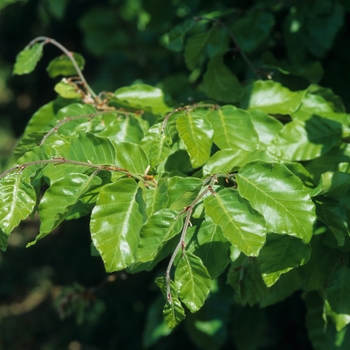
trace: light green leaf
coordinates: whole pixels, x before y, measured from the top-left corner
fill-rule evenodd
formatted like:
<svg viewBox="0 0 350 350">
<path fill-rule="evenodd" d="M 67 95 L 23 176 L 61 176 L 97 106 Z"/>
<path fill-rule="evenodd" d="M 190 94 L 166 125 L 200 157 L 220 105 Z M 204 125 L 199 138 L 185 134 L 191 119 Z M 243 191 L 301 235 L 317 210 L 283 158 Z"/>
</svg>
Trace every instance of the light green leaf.
<svg viewBox="0 0 350 350">
<path fill-rule="evenodd" d="M 293 174 L 283 164 L 270 164 L 259 162 L 252 162 L 241 168 L 237 175 L 238 190 L 241 196 L 247 199 L 250 203 L 252 207 L 263 215 L 267 224 L 267 231 L 280 234 L 287 234 L 301 238 L 306 244 L 310 241 L 313 233 L 313 229 L 316 219 L 314 203 L 311 200 L 309 194 L 305 189 L 300 179 Z"/>
<path fill-rule="evenodd" d="M 203 90 L 207 96 L 215 100 L 230 103 L 234 103 L 240 100 L 242 89 L 238 79 L 224 63 L 223 56 L 216 56 L 210 60 L 207 67 L 207 70 L 203 77 Z"/>
<path fill-rule="evenodd" d="M 55 85 L 54 89 L 58 95 L 59 95 L 64 98 L 71 99 L 80 98 L 83 96 L 77 91 L 77 87 L 71 83 L 72 84 L 70 84 L 64 80 L 61 81 Z"/>
<path fill-rule="evenodd" d="M 67 76 L 77 75 L 78 74 L 75 67 L 70 59 L 66 54 L 57 57 L 51 61 L 46 69 L 48 73 L 51 78 L 54 78 L 60 75 Z M 71 52 L 72 55 L 81 71 L 84 69 L 85 61 L 82 55 L 75 53 Z"/>
<path fill-rule="evenodd" d="M 84 194 L 84 193 L 88 191 L 90 187 L 98 185 L 101 183 L 101 179 L 93 175 L 89 176 L 84 174 L 71 173 L 57 181 L 52 183 L 48 190 L 45 193 L 39 205 L 40 231 L 34 242 L 30 243 L 28 246 L 35 244 L 38 240 L 43 238 L 51 232 L 68 216 L 71 210 L 78 202 Z"/>
<path fill-rule="evenodd" d="M 139 109 L 143 110 L 148 108 L 152 109 L 153 113 L 160 114 L 164 113 L 172 109 L 164 103 L 164 94 L 162 90 L 158 88 L 149 85 L 143 84 L 136 84 L 131 86 L 119 88 L 113 93 L 118 102 L 132 108 Z"/>
<path fill-rule="evenodd" d="M 183 225 L 183 220 L 178 217 L 178 213 L 170 209 L 161 209 L 149 217 L 147 221 L 143 226 L 140 233 L 140 237 L 136 256 L 136 260 L 140 262 L 145 262 L 152 261 L 159 253 L 167 242 L 172 238 L 179 233 Z"/>
<path fill-rule="evenodd" d="M 232 150 L 241 149 L 249 151 L 253 151 L 257 149 L 259 141 L 258 135 L 255 130 L 249 113 L 233 106 L 228 105 L 216 110 L 212 111 L 207 114 L 207 118 L 212 126 L 214 132 L 213 141 L 220 149 L 234 149 Z"/>
<path fill-rule="evenodd" d="M 332 319 L 336 326 L 337 331 L 339 332 L 344 328 L 350 323 L 350 315 L 348 314 L 340 314 L 336 313 L 332 310 L 328 301 L 326 299 L 325 304 L 325 311 L 326 315 L 330 317 Z"/>
<path fill-rule="evenodd" d="M 147 215 L 149 216 L 154 213 L 161 209 L 167 208 L 169 200 L 168 191 L 168 181 L 162 178 L 160 178 L 157 182 L 157 186 L 155 187 L 149 187 L 146 191 L 145 189 L 144 193 L 146 197 L 147 209 Z"/>
<path fill-rule="evenodd" d="M 330 305 L 333 311 L 339 314 L 345 314 L 350 315 L 350 268 L 346 266 L 342 266 L 330 275 L 329 281 L 327 285 L 326 294 L 326 298 Z"/>
<path fill-rule="evenodd" d="M 342 196 L 345 192 L 349 190 L 350 186 L 350 174 L 342 172 L 327 172 L 322 174 L 318 185 L 310 194 L 313 196 L 321 195 L 325 195 L 332 198 L 338 198 Z"/>
<path fill-rule="evenodd" d="M 292 92 L 287 88 L 283 87 L 280 83 L 272 81 L 263 81 L 259 80 L 249 85 L 244 89 L 242 97 L 242 107 L 246 109 L 258 109 L 263 111 L 266 113 L 287 115 L 292 113 L 297 110 L 305 93 L 303 91 L 297 92 Z"/>
<path fill-rule="evenodd" d="M 345 237 L 348 236 L 349 231 L 348 224 L 348 219 L 346 210 L 341 204 L 338 200 L 324 197 L 316 201 L 316 213 L 319 220 L 326 224 L 334 235 L 336 239 L 339 246 L 343 246 L 345 241 Z"/>
<path fill-rule="evenodd" d="M 252 306 L 260 301 L 267 292 L 267 288 L 261 276 L 258 264 L 257 259 L 252 257 L 247 257 L 242 254 L 236 261 L 232 263 L 230 269 L 228 273 L 228 283 L 232 286 L 235 291 L 235 300 L 244 305 L 248 304 L 248 305 Z"/>
<path fill-rule="evenodd" d="M 264 218 L 250 206 L 248 202 L 239 196 L 237 191 L 235 191 L 228 189 L 224 189 L 216 193 L 215 197 L 212 196 L 205 198 L 204 202 L 206 214 L 211 218 L 214 223 L 222 227 L 224 236 L 234 245 L 247 255 L 257 256 L 265 242 L 266 230 L 266 224 Z"/>
<path fill-rule="evenodd" d="M 266 242 L 259 255 L 258 260 L 263 279 L 267 287 L 271 287 L 280 278 L 281 274 L 287 273 L 289 271 L 294 268 L 305 264 L 310 259 L 311 249 L 309 245 L 305 245 L 302 241 L 294 237 L 290 236 L 272 234 L 268 234 Z"/>
<path fill-rule="evenodd" d="M 170 50 L 177 52 L 178 52 L 182 51 L 184 38 L 188 31 L 194 26 L 195 22 L 193 19 L 190 19 L 173 28 L 170 32 L 166 34 L 165 38 L 166 42 L 165 46 Z"/>
<path fill-rule="evenodd" d="M 184 141 L 187 151 L 189 154 L 192 166 L 195 168 L 199 167 L 205 163 L 209 159 L 212 143 L 213 131 L 210 123 L 206 118 L 206 112 L 197 110 L 182 115 L 177 118 L 176 123 L 180 138 Z"/>
<path fill-rule="evenodd" d="M 12 231 L 20 222 L 28 217 L 32 212 L 36 203 L 36 194 L 28 176 L 26 176 L 20 169 L 19 172 L 12 173 L 8 175 L 0 180 L 0 196 L 1 200 L 0 213 L 0 229 L 5 234 L 9 235 Z"/>
<path fill-rule="evenodd" d="M 313 117 L 305 121 L 295 120 L 285 125 L 272 141 L 268 149 L 268 151 L 280 158 L 286 160 L 293 161 L 310 160 L 318 157 L 324 154 L 328 151 L 340 141 L 342 137 L 342 126 L 337 122 L 316 116 Z"/>
<path fill-rule="evenodd" d="M 111 272 L 123 269 L 135 262 L 135 255 L 138 245 L 140 230 L 143 224 L 144 217 L 142 213 L 144 204 L 142 199 L 141 190 L 135 181 L 131 179 L 122 179 L 114 183 L 103 187 L 98 197 L 96 205 L 92 212 L 91 217 L 90 227 L 92 239 L 103 260 L 107 272 Z"/>
<path fill-rule="evenodd" d="M 145 171 L 149 164 L 147 157 L 143 149 L 140 145 L 131 143 L 124 142 L 116 143 L 115 141 L 116 157 L 116 161 L 122 168 L 126 169 L 132 173 L 139 174 L 143 175 Z"/>
<path fill-rule="evenodd" d="M 42 41 L 41 43 L 37 43 L 33 44 L 30 48 L 28 47 L 27 47 L 18 54 L 16 58 L 16 62 L 14 66 L 13 74 L 21 75 L 30 73 L 34 70 L 42 55 L 43 48 L 44 44 Z"/>
<path fill-rule="evenodd" d="M 186 241 L 186 250 L 193 253 L 200 258 L 207 269 L 212 279 L 217 278 L 223 271 L 229 263 L 229 253 L 230 243 L 224 236 L 221 227 L 213 223 L 209 216 L 205 220 L 199 227 L 190 227 L 187 232 L 186 237 L 191 237 L 191 231 L 195 231 L 192 235 L 193 239 L 190 238 L 188 244 Z"/>
<path fill-rule="evenodd" d="M 166 325 L 171 329 L 176 327 L 180 322 L 184 320 L 185 316 L 184 310 L 178 298 L 177 289 L 176 285 L 174 281 L 170 280 L 170 287 L 171 301 L 169 301 L 169 296 L 167 296 L 167 291 L 165 279 L 164 277 L 158 277 L 155 282 L 161 290 L 165 298 L 166 302 L 163 310 L 163 314 Z"/>
<path fill-rule="evenodd" d="M 180 299 L 188 308 L 192 313 L 198 311 L 203 305 L 210 290 L 211 282 L 210 276 L 206 268 L 199 257 L 185 250 L 184 251 L 176 267 L 175 274 L 175 282 L 178 286 Z"/>
</svg>

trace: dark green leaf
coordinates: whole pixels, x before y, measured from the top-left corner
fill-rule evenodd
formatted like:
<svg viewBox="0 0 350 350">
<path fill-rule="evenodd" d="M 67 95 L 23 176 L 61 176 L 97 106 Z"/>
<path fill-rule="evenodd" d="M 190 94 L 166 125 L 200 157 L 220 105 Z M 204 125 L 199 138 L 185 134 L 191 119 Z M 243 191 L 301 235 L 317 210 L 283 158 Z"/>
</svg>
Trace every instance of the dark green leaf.
<svg viewBox="0 0 350 350">
<path fill-rule="evenodd" d="M 342 196 L 350 187 L 350 174 L 341 172 L 327 172 L 322 174 L 318 185 L 310 194 L 313 196 L 321 195 L 325 195 L 332 198 L 338 198 Z"/>
<path fill-rule="evenodd" d="M 34 70 L 42 55 L 43 48 L 44 44 L 43 42 L 39 43 L 38 42 L 29 47 L 31 48 L 27 47 L 18 54 L 16 58 L 16 62 L 14 67 L 13 74 L 21 75 L 30 73 Z"/>
<path fill-rule="evenodd" d="M 182 51 L 183 47 L 183 43 L 185 36 L 190 29 L 194 26 L 195 22 L 192 18 L 175 27 L 166 35 L 166 42 L 165 46 L 169 49 L 176 52 Z"/>
<path fill-rule="evenodd" d="M 54 78 L 60 75 L 67 76 L 77 75 L 78 73 L 71 60 L 67 55 L 62 55 L 58 57 L 51 61 L 46 69 L 48 73 L 51 78 Z M 77 65 L 81 71 L 84 69 L 85 61 L 82 55 L 75 53 L 71 52 L 72 57 L 76 61 Z"/>
</svg>

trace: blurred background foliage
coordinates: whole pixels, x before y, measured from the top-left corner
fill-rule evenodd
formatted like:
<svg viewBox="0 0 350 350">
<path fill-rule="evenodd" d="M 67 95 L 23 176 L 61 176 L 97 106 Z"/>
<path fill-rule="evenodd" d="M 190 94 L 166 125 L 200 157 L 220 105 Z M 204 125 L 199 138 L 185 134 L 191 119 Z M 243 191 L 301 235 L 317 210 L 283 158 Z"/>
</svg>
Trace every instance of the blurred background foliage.
<svg viewBox="0 0 350 350">
<path fill-rule="evenodd" d="M 223 59 L 226 67 L 244 84 L 257 77 L 265 79 L 270 76 L 293 90 L 304 89 L 312 82 L 330 88 L 341 97 L 346 108 L 350 108 L 350 59 L 349 50 L 350 0 L 253 0 L 219 0 L 214 2 L 193 0 L 0 0 L 0 170 L 4 170 L 11 162 L 11 152 L 31 116 L 39 107 L 55 98 L 54 83 L 48 76 L 45 69 L 49 61 L 60 54 L 55 47 L 47 46 L 43 57 L 34 73 L 23 76 L 12 76 L 12 68 L 17 54 L 34 37 L 43 35 L 54 38 L 70 50 L 81 53 L 86 61 L 84 74 L 95 91 L 113 91 L 120 87 L 137 83 L 145 83 L 162 88 L 174 106 L 216 97 L 216 87 L 206 86 L 205 77 L 208 62 L 216 53 L 209 38 L 200 56 L 194 58 L 187 42 L 212 29 L 212 19 L 224 22 L 254 67 L 249 67 L 235 47 L 227 45 L 227 38 L 221 38 L 225 52 Z M 90 255 L 90 239 L 87 220 L 71 221 L 63 224 L 52 234 L 29 249 L 24 248 L 27 242 L 32 240 L 38 232 L 38 222 L 36 218 L 23 223 L 10 237 L 8 251 L 0 254 L 0 349 L 8 350 L 41 349 L 97 350 L 108 349 L 173 349 L 186 348 L 254 350 L 259 349 L 312 349 L 305 327 L 305 311 L 299 295 L 290 297 L 279 304 L 261 309 L 237 306 L 233 301 L 232 291 L 223 278 L 214 282 L 208 303 L 197 314 L 188 316 L 185 322 L 172 332 L 164 326 L 161 313 L 163 302 L 155 289 L 154 279 L 165 271 L 162 265 L 152 272 L 133 275 L 122 272 L 108 277 L 99 258 Z M 204 17 L 210 20 L 194 21 L 193 17 Z M 211 69 L 219 69 L 223 66 L 211 64 Z M 227 103 L 220 93 L 217 98 Z"/>
</svg>

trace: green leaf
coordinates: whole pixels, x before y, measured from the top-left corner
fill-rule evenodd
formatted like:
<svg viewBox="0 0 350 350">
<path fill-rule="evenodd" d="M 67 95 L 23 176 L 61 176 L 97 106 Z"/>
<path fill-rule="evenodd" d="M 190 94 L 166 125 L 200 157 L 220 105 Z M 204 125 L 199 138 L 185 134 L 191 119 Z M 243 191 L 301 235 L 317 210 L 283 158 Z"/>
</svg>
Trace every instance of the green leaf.
<svg viewBox="0 0 350 350">
<path fill-rule="evenodd" d="M 306 243 L 310 242 L 313 232 L 313 227 L 316 219 L 314 203 L 311 201 L 309 193 L 305 189 L 300 179 L 293 174 L 283 164 L 270 164 L 259 162 L 255 162 L 247 164 L 241 168 L 237 175 L 238 190 L 241 196 L 247 199 L 253 208 L 262 214 L 266 221 L 267 225 L 267 231 L 280 234 L 288 234 L 300 238 Z"/>
<path fill-rule="evenodd" d="M 13 74 L 21 75 L 30 73 L 34 70 L 42 55 L 43 48 L 44 44 L 42 41 L 41 43 L 37 43 L 33 44 L 30 48 L 28 47 L 27 47 L 18 54 L 16 58 L 16 62 L 14 66 Z"/>
<path fill-rule="evenodd" d="M 302 77 L 306 79 L 311 83 L 315 83 L 321 80 L 323 76 L 324 72 L 321 63 L 317 61 L 308 64 L 300 65 L 291 65 L 291 66 L 276 59 L 272 52 L 268 51 L 262 55 L 262 59 L 266 67 L 278 69 L 282 73 L 286 75 L 293 75 Z"/>
<path fill-rule="evenodd" d="M 204 199 L 206 213 L 212 220 L 216 224 L 221 226 L 224 236 L 234 245 L 247 255 L 257 256 L 265 242 L 266 230 L 266 224 L 264 218 L 250 206 L 248 202 L 239 196 L 237 191 L 235 191 L 228 189 L 224 189 L 216 193 L 215 197 L 211 196 Z"/>
<path fill-rule="evenodd" d="M 77 98 L 81 98 L 82 96 L 77 90 L 77 86 L 67 82 L 63 79 L 63 80 L 56 84 L 54 88 L 57 94 L 64 98 L 71 99 Z"/>
<path fill-rule="evenodd" d="M 180 299 L 188 308 L 192 313 L 198 311 L 203 305 L 210 290 L 211 282 L 210 276 L 201 259 L 195 255 L 185 250 L 184 251 L 176 267 L 175 274 L 175 282 L 178 286 Z"/>
<path fill-rule="evenodd" d="M 147 262 L 155 259 L 166 243 L 172 238 L 179 233 L 183 225 L 183 220 L 178 217 L 178 213 L 170 209 L 161 209 L 149 217 L 147 221 L 143 226 L 140 233 L 140 237 L 136 257 L 138 262 Z"/>
<path fill-rule="evenodd" d="M 184 142 L 188 153 L 189 153 L 192 166 L 195 168 L 202 166 L 209 159 L 212 143 L 213 131 L 211 125 L 206 117 L 206 112 L 196 110 L 182 115 L 177 118 L 176 123 L 177 128 L 179 132 L 180 137 Z"/>
<path fill-rule="evenodd" d="M 333 311 L 339 314 L 345 314 L 350 315 L 350 268 L 346 266 L 342 266 L 331 274 L 329 282 L 327 286 L 326 294 L 326 298 L 330 305 Z"/>
<path fill-rule="evenodd" d="M 269 12 L 265 11 L 254 11 L 254 10 L 247 13 L 243 16 L 237 20 L 233 22 L 232 30 L 239 45 L 240 49 L 248 54 L 253 52 L 263 45 L 266 44 L 270 37 L 270 33 L 275 23 L 273 14 Z"/>
<path fill-rule="evenodd" d="M 308 160 L 316 158 L 324 154 L 328 151 L 340 141 L 342 137 L 342 126 L 337 122 L 316 116 L 313 117 L 305 121 L 295 120 L 285 125 L 272 141 L 267 150 L 280 158 L 286 160 L 295 161 Z"/>
<path fill-rule="evenodd" d="M 171 301 L 168 301 L 167 290 L 165 281 L 165 277 L 158 277 L 155 282 L 161 290 L 165 298 L 166 302 L 163 310 L 163 314 L 166 325 L 171 329 L 176 327 L 180 322 L 184 320 L 185 316 L 184 310 L 178 298 L 177 289 L 176 285 L 174 281 L 170 280 L 170 287 Z"/>
<path fill-rule="evenodd" d="M 336 239 L 339 246 L 343 246 L 345 242 L 345 237 L 348 236 L 349 231 L 348 224 L 348 219 L 346 210 L 341 204 L 338 200 L 324 197 L 316 201 L 316 213 L 319 220 L 326 224 L 334 235 Z"/>
<path fill-rule="evenodd" d="M 28 246 L 35 244 L 38 240 L 43 238 L 51 232 L 68 216 L 71 210 L 78 202 L 84 194 L 84 193 L 88 191 L 90 187 L 98 185 L 101 183 L 101 179 L 93 175 L 89 176 L 84 174 L 69 173 L 69 175 L 55 182 L 54 181 L 45 193 L 39 205 L 39 215 L 41 223 L 40 228 L 40 232 L 35 241 L 29 244 Z"/>
<path fill-rule="evenodd" d="M 296 92 L 292 92 L 287 88 L 283 87 L 280 83 L 272 81 L 263 81 L 259 80 L 247 86 L 243 91 L 241 102 L 243 109 L 258 109 L 263 111 L 266 113 L 287 115 L 296 111 L 299 106 L 304 95 L 304 91 Z"/>
<path fill-rule="evenodd" d="M 214 132 L 213 141 L 220 149 L 241 149 L 249 151 L 253 151 L 257 149 L 259 141 L 258 135 L 255 130 L 249 113 L 233 106 L 228 105 L 216 110 L 212 111 L 207 114 L 207 118 L 211 124 Z"/>
<path fill-rule="evenodd" d="M 194 26 L 195 22 L 193 19 L 189 19 L 182 23 L 183 24 L 178 25 L 172 29 L 169 33 L 166 34 L 166 43 L 165 45 L 168 49 L 173 51 L 178 52 L 182 51 L 183 47 L 183 43 L 185 36 L 192 27 Z"/>
<path fill-rule="evenodd" d="M 339 314 L 334 312 L 331 308 L 328 301 L 326 299 L 325 304 L 325 312 L 327 316 L 331 317 L 336 326 L 337 333 L 338 332 L 339 332 L 347 326 L 350 322 L 350 315 L 346 314 Z"/>
<path fill-rule="evenodd" d="M 230 103 L 234 103 L 239 101 L 242 92 L 242 88 L 236 76 L 232 73 L 230 69 L 226 67 L 223 61 L 223 56 L 216 56 L 210 60 L 208 64 L 207 70 L 203 77 L 203 90 L 207 96 L 215 100 Z"/>
<path fill-rule="evenodd" d="M 342 172 L 327 172 L 322 174 L 318 185 L 310 194 L 313 196 L 321 195 L 325 195 L 332 198 L 338 198 L 342 196 L 350 187 L 350 174 Z"/>
<path fill-rule="evenodd" d="M 268 234 L 266 242 L 259 255 L 258 260 L 263 279 L 267 287 L 271 287 L 280 278 L 281 274 L 287 273 L 289 271 L 294 268 L 305 264 L 309 260 L 311 253 L 311 249 L 309 245 L 306 245 L 300 240 L 291 236 L 284 236 L 273 234 Z"/>
<path fill-rule="evenodd" d="M 137 250 L 140 230 L 143 224 L 144 217 L 142 213 L 144 204 L 142 199 L 141 190 L 135 181 L 131 179 L 121 179 L 114 183 L 103 187 L 98 197 L 96 205 L 92 212 L 90 226 L 91 234 L 93 242 L 101 255 L 107 272 L 111 272 L 123 269 L 135 262 L 135 254 Z"/>
<path fill-rule="evenodd" d="M 19 172 L 13 173 L 10 174 L 0 180 L 0 196 L 1 200 L 0 213 L 0 230 L 5 234 L 9 235 L 12 231 L 20 222 L 28 217 L 32 212 L 36 203 L 36 194 L 28 176 L 26 176 L 20 169 Z"/>
<path fill-rule="evenodd" d="M 241 254 L 240 258 L 233 262 L 228 273 L 228 283 L 232 286 L 235 291 L 235 299 L 243 305 L 249 304 L 248 305 L 252 306 L 260 301 L 262 297 L 266 294 L 267 288 L 261 276 L 261 273 L 259 269 L 258 263 L 256 258 L 246 257 L 242 254 Z"/>
<path fill-rule="evenodd" d="M 186 241 L 186 250 L 193 253 L 201 259 L 212 279 L 217 278 L 225 269 L 229 262 L 229 254 L 230 242 L 224 237 L 223 232 L 220 226 L 213 223 L 209 216 L 205 220 L 199 227 L 190 227 L 187 232 L 186 237 L 191 237 L 191 231 L 194 231 L 193 238 L 190 238 L 188 244 Z"/>
<path fill-rule="evenodd" d="M 148 189 L 144 191 L 145 197 L 146 195 L 147 211 L 147 215 L 149 216 L 154 213 L 162 209 L 163 209 L 167 208 L 169 200 L 168 191 L 168 182 L 166 179 L 160 178 L 157 182 L 157 186 L 155 187 L 148 187 Z"/>
<path fill-rule="evenodd" d="M 136 144 L 124 142 L 116 143 L 115 141 L 116 157 L 116 161 L 122 168 L 126 169 L 132 173 L 137 174 L 144 174 L 145 171 L 149 164 L 149 162 L 145 153 L 141 146 Z"/>
<path fill-rule="evenodd" d="M 71 60 L 68 56 L 64 54 L 58 57 L 51 61 L 46 69 L 48 73 L 51 78 L 54 78 L 60 75 L 67 76 L 77 75 L 78 73 Z M 75 60 L 78 66 L 81 71 L 84 69 L 85 61 L 82 55 L 72 52 L 70 53 Z"/>
<path fill-rule="evenodd" d="M 143 84 L 136 84 L 131 86 L 119 88 L 114 93 L 115 98 L 116 98 L 118 103 L 124 104 L 125 106 L 137 109 L 141 109 L 143 110 L 148 108 L 152 109 L 153 113 L 160 114 L 164 113 L 172 109 L 164 103 L 164 94 L 162 90 L 158 88 L 149 85 Z"/>
</svg>

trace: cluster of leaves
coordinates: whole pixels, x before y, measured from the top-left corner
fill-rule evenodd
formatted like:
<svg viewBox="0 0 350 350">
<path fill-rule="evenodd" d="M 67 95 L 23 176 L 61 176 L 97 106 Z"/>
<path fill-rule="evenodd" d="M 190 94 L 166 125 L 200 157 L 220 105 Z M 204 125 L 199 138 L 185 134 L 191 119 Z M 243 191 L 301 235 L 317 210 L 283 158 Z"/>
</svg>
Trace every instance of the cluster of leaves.
<svg viewBox="0 0 350 350">
<path fill-rule="evenodd" d="M 254 39 L 254 47 L 249 47 L 249 38 L 233 38 L 224 23 L 212 17 L 200 17 L 185 23 L 168 34 L 167 46 L 176 51 L 182 51 L 185 35 L 192 30 L 201 30 L 189 37 L 184 48 L 185 61 L 192 74 L 201 74 L 202 67 L 207 63 L 202 88 L 207 97 L 228 104 L 221 106 L 210 101 L 174 108 L 167 105 L 162 90 L 145 84 L 137 84 L 108 93 L 95 94 L 81 74 L 85 60 L 78 54 L 69 52 L 53 39 L 42 37 L 33 41 L 19 54 L 14 70 L 14 74 L 26 74 L 32 71 L 41 57 L 44 45 L 50 43 L 59 47 L 65 54 L 51 62 L 47 69 L 50 77 L 65 76 L 55 87 L 58 98 L 42 107 L 33 115 L 15 151 L 17 165 L 0 175 L 0 190 L 2 201 L 0 212 L 0 248 L 6 250 L 8 236 L 18 224 L 29 216 L 38 214 L 41 222 L 40 231 L 34 243 L 49 234 L 62 222 L 91 214 L 90 223 L 93 254 L 100 255 L 108 272 L 126 269 L 130 273 L 152 270 L 165 257 L 169 263 L 164 275 L 155 280 L 165 297 L 164 318 L 169 328 L 173 328 L 185 318 L 185 307 L 193 314 L 202 308 L 210 292 L 218 288 L 216 279 L 226 271 L 228 283 L 233 287 L 236 302 L 245 305 L 265 307 L 281 301 L 297 290 L 304 291 L 309 334 L 315 348 L 322 348 L 323 344 L 348 344 L 345 332 L 350 321 L 350 270 L 348 266 L 350 205 L 349 196 L 350 170 L 349 156 L 350 120 L 340 99 L 332 91 L 313 84 L 302 90 L 293 91 L 272 80 L 257 80 L 243 86 L 224 62 L 231 43 L 244 55 L 253 52 L 268 39 L 273 23 L 270 13 L 255 10 L 236 23 L 240 29 L 256 25 L 261 41 Z M 265 60 L 285 73 L 300 75 L 312 82 L 319 81 L 319 64 L 314 63 L 308 71 L 302 66 L 291 69 L 278 63 L 267 52 Z M 334 341 L 334 333 L 322 332 L 326 319 L 332 319 L 341 335 Z M 315 55 L 323 56 L 328 47 L 314 48 L 306 42 L 305 46 Z M 342 16 L 336 3 L 327 9 L 329 16 Z M 224 327 L 225 315 L 219 321 L 217 328 Z M 203 31 L 202 22 L 214 24 Z"/>
</svg>

